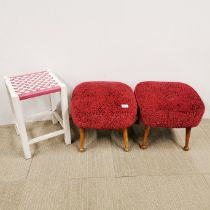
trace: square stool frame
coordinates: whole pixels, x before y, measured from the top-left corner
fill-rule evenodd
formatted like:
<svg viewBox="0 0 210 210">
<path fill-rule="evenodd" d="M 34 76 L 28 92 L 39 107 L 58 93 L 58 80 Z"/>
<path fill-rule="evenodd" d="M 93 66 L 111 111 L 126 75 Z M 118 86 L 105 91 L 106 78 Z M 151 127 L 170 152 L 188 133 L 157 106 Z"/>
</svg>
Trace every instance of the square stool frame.
<svg viewBox="0 0 210 210">
<path fill-rule="evenodd" d="M 41 95 L 50 95 L 51 109 L 47 111 L 35 114 L 30 117 L 40 116 L 44 114 L 50 113 L 52 117 L 52 121 L 54 125 L 55 124 L 59 122 L 63 129 L 49 133 L 30 139 L 28 137 L 26 128 L 25 124 L 25 120 L 22 109 L 21 102 L 23 99 L 21 100 L 19 96 L 14 89 L 8 76 L 5 76 L 5 83 L 12 111 L 15 121 L 15 127 L 17 135 L 20 135 L 20 137 L 25 158 L 25 159 L 29 159 L 32 155 L 31 154 L 30 145 L 38 142 L 46 140 L 50 138 L 58 136 L 64 134 L 64 139 L 66 144 L 71 144 L 70 126 L 69 119 L 68 98 L 66 85 L 59 80 L 51 71 L 47 71 L 57 83 L 61 90 L 56 92 L 44 94 Z M 62 117 L 60 116 L 56 110 L 57 105 L 55 99 L 55 94 L 57 93 L 60 92 L 61 107 Z M 34 99 L 32 98 L 37 97 L 39 96 L 34 96 L 28 99 Z"/>
</svg>

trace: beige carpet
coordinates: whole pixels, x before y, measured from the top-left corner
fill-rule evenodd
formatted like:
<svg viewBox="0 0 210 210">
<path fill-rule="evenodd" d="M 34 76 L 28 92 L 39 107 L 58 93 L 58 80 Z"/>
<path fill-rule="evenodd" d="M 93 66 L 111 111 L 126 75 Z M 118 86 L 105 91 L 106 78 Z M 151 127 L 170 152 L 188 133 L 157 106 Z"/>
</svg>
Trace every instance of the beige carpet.
<svg viewBox="0 0 210 210">
<path fill-rule="evenodd" d="M 15 209 L 24 210 L 52 210 L 56 209 L 61 210 L 87 209 L 94 210 L 141 209 L 145 210 L 149 209 L 172 210 L 170 209 L 210 210 L 210 120 L 204 120 L 198 128 L 193 129 L 190 145 L 192 149 L 188 152 L 184 152 L 181 148 L 184 143 L 184 129 L 153 129 L 149 141 L 150 145 L 147 150 L 140 150 L 137 143 L 142 140 L 143 129 L 140 125 L 136 125 L 129 129 L 130 145 L 130 152 L 127 153 L 122 150 L 122 134 L 118 131 L 100 131 L 88 130 L 86 145 L 87 150 L 83 153 L 78 152 L 79 138 L 78 130 L 73 124 L 71 130 L 72 134 L 73 144 L 66 146 L 62 136 L 30 146 L 33 153 L 33 158 L 29 160 L 24 160 L 19 138 L 16 134 L 13 126 L 4 126 L 0 127 L 0 209 L 5 210 Z M 59 128 L 59 125 L 53 126 L 50 121 L 42 122 L 28 124 L 28 132 L 33 137 Z"/>
</svg>

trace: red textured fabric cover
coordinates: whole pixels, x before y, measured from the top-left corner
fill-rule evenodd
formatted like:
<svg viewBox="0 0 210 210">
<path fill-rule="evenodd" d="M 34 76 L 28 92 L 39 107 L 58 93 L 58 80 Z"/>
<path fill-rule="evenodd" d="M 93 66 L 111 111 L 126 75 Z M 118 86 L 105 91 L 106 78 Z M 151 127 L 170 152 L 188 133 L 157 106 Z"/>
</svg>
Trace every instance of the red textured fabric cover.
<svg viewBox="0 0 210 210">
<path fill-rule="evenodd" d="M 205 109 L 204 105 L 201 99 L 197 93 L 193 88 L 186 84 L 177 82 L 142 82 L 136 85 L 135 94 L 140 111 L 140 118 L 144 124 L 154 127 L 182 128 L 193 127 L 197 126 L 201 120 L 204 113 Z"/>
<path fill-rule="evenodd" d="M 137 105 L 134 94 L 132 90 L 128 85 L 118 82 L 106 82 L 103 81 L 99 82 L 85 82 L 78 85 L 73 91 L 72 96 L 70 108 L 73 121 L 78 127 L 83 128 L 108 129 L 115 129 L 126 128 L 130 126 L 134 123 L 136 115 L 137 109 Z M 122 108 L 122 104 L 128 104 L 128 108 Z"/>
</svg>

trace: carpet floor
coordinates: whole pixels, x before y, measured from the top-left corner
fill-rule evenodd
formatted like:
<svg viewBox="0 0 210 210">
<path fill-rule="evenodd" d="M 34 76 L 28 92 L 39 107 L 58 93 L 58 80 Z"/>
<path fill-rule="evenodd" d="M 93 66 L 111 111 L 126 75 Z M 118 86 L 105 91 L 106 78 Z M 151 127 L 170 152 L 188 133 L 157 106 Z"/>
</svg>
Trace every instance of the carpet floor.
<svg viewBox="0 0 210 210">
<path fill-rule="evenodd" d="M 86 137 L 86 151 L 82 153 L 78 152 L 79 144 L 79 130 L 71 123 L 72 144 L 67 146 L 64 143 L 63 136 L 57 137 L 30 146 L 33 156 L 29 161 L 24 159 L 19 137 L 16 134 L 13 126 L 0 126 L 0 209 L 3 210 L 57 210 L 78 210 L 119 210 L 127 209 L 144 210 L 156 209 L 165 210 L 181 209 L 186 210 L 210 210 L 210 120 L 203 120 L 199 127 L 193 129 L 190 141 L 190 151 L 186 152 L 181 149 L 184 144 L 185 129 L 152 129 L 149 139 L 149 146 L 147 150 L 140 150 L 137 142 L 142 142 L 143 130 L 142 125 L 135 125 L 129 129 L 129 138 L 130 152 L 124 152 L 122 148 L 123 147 L 122 134 L 120 131 L 104 131 L 88 130 Z M 28 123 L 27 128 L 29 136 L 34 137 L 48 132 L 54 130 L 59 129 L 59 125 L 52 125 L 50 121 L 43 121 L 45 122 Z"/>
</svg>

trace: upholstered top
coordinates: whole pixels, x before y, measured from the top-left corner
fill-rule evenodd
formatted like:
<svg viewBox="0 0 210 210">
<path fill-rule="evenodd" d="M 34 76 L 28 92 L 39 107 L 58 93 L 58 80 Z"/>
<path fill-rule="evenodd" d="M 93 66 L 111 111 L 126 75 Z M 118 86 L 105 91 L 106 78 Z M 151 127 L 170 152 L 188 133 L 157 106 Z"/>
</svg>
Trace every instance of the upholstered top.
<svg viewBox="0 0 210 210">
<path fill-rule="evenodd" d="M 186 84 L 178 82 L 141 82 L 136 86 L 135 90 L 135 94 L 140 111 L 140 118 L 145 125 L 149 125 L 155 127 L 172 127 L 176 128 L 184 127 L 182 128 L 190 127 L 194 127 L 198 125 L 204 113 L 205 108 L 203 102 L 198 94 L 193 88 Z"/>
<path fill-rule="evenodd" d="M 132 125 L 135 120 L 137 108 L 137 106 L 134 94 L 132 90 L 128 85 L 118 82 L 108 82 L 103 81 L 99 82 L 85 82 L 78 85 L 74 90 L 72 95 L 71 104 L 71 112 L 73 120 L 78 127 L 83 128 L 109 129 L 113 129 L 126 128 Z"/>
</svg>

